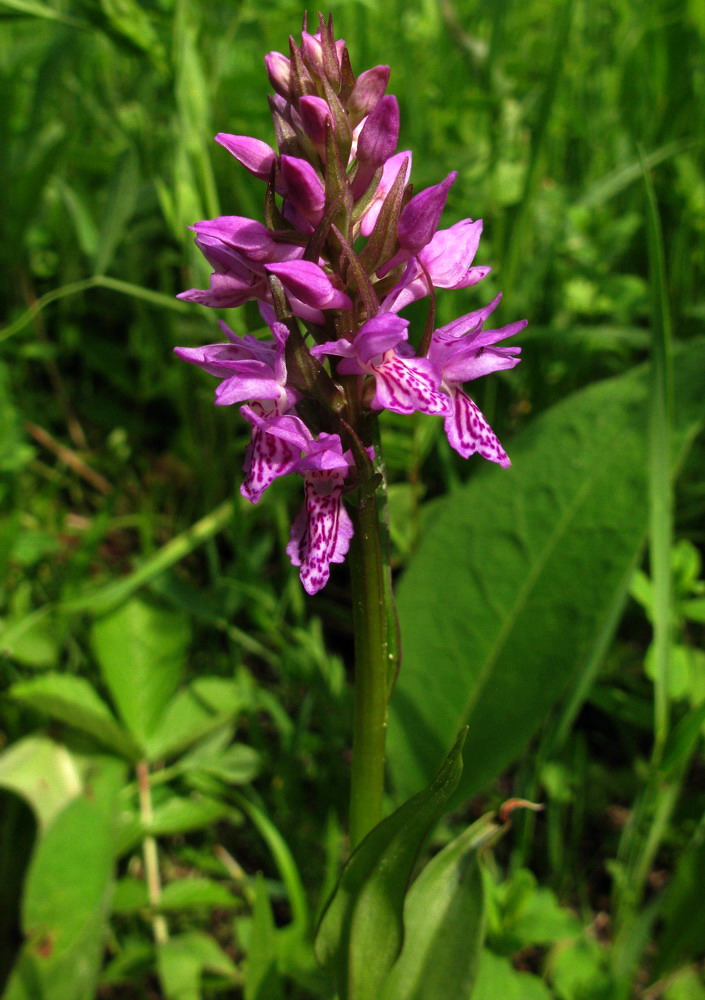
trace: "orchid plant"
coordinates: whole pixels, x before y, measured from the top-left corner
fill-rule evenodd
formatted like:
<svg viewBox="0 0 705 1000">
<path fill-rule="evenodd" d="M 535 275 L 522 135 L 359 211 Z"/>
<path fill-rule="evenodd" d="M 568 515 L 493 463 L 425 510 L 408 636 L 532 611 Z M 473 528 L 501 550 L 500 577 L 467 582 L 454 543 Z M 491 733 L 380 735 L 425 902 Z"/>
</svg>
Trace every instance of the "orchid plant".
<svg viewBox="0 0 705 1000">
<path fill-rule="evenodd" d="M 287 552 L 308 594 L 314 595 L 328 583 L 331 565 L 350 558 L 355 637 L 356 693 L 351 784 L 350 839 L 354 850 L 382 820 L 386 710 L 398 667 L 398 649 L 383 512 L 385 481 L 377 418 L 384 409 L 397 414 L 422 413 L 442 418 L 450 446 L 464 458 L 477 454 L 506 468 L 511 462 L 467 388 L 465 383 L 518 364 L 521 348 L 502 344 L 525 327 L 524 319 L 498 328 L 485 328 L 501 297 L 440 327 L 434 327 L 436 289 L 464 289 L 479 283 L 491 269 L 474 263 L 483 221 L 465 219 L 441 230 L 440 221 L 456 172 L 416 194 L 411 183 L 412 152 L 397 152 L 400 121 L 398 100 L 386 91 L 391 69 L 380 64 L 355 76 L 344 40 L 335 40 L 332 23 L 319 15 L 319 29 L 311 34 L 304 23 L 300 45 L 290 38 L 290 57 L 274 51 L 264 58 L 274 95 L 269 98 L 277 149 L 258 138 L 222 133 L 215 140 L 264 185 L 264 222 L 234 215 L 196 222 L 195 242 L 213 269 L 208 290 L 185 290 L 179 298 L 215 308 L 235 308 L 255 299 L 271 337 L 238 336 L 222 321 L 223 342 L 202 347 L 177 347 L 176 355 L 219 379 L 214 399 L 217 405 L 241 404 L 240 414 L 252 427 L 240 493 L 255 505 L 277 477 L 296 473 L 304 479 L 304 505 L 293 521 Z M 429 299 L 425 329 L 415 332 L 401 312 L 419 299 Z"/>
</svg>

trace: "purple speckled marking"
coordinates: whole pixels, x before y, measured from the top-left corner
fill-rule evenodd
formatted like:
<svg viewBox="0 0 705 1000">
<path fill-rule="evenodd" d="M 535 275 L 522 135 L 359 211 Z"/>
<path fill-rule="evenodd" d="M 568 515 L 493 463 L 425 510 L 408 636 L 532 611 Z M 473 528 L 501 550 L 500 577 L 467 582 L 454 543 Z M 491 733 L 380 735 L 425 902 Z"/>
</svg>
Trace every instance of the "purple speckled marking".
<svg viewBox="0 0 705 1000">
<path fill-rule="evenodd" d="M 342 502 L 344 474 L 337 470 L 305 473 L 305 504 L 293 523 L 287 551 L 293 565 L 300 567 L 300 577 L 305 590 L 312 595 L 318 592 L 328 582 L 331 562 L 342 563 L 347 552 L 353 533 L 352 522 Z"/>
<path fill-rule="evenodd" d="M 247 447 L 243 467 L 245 478 L 240 488 L 241 495 L 254 504 L 258 503 L 262 495 L 275 479 L 292 472 L 300 459 L 300 449 L 289 442 L 269 432 L 264 428 L 253 425 L 251 440 Z M 250 406 L 260 416 L 265 416 L 265 410 L 259 402 L 255 401 Z M 268 415 L 277 415 L 276 409 Z"/>
<path fill-rule="evenodd" d="M 388 350 L 380 364 L 370 366 L 376 377 L 376 396 L 375 405 L 400 414 L 409 414 L 417 410 L 432 415 L 447 415 L 450 408 L 450 401 L 447 395 L 437 389 L 439 377 L 434 371 L 430 362 L 425 359 L 404 359 Z"/>
<path fill-rule="evenodd" d="M 510 466 L 511 462 L 499 441 L 476 404 L 460 388 L 456 388 L 453 397 L 453 413 L 446 417 L 444 426 L 451 446 L 465 459 L 476 452 L 486 459 L 497 463 L 506 468 Z"/>
</svg>

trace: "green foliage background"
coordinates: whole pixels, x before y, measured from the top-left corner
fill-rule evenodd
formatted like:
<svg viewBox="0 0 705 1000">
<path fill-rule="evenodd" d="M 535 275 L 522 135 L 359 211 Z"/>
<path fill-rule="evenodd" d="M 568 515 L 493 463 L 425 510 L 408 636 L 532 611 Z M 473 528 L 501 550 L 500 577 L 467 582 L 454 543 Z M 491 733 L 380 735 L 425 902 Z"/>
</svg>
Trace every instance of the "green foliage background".
<svg viewBox="0 0 705 1000">
<path fill-rule="evenodd" d="M 262 57 L 301 27 L 301 4 L 180 0 L 0 0 L 0 214 L 5 232 L 0 244 L 0 593 L 3 753 L 0 757 L 0 982 L 26 935 L 41 954 L 57 912 L 78 905 L 76 921 L 59 929 L 48 988 L 47 1000 L 96 996 L 115 997 L 243 995 L 248 1000 L 326 995 L 303 945 L 342 856 L 349 742 L 351 641 L 345 568 L 315 600 L 306 599 L 284 553 L 290 520 L 300 501 L 296 484 L 279 480 L 256 509 L 236 493 L 249 429 L 233 410 L 214 409 L 210 380 L 172 357 L 171 347 L 218 340 L 215 316 L 173 298 L 208 277 L 186 226 L 221 213 L 261 217 L 261 186 L 211 140 L 219 130 L 272 140 Z M 517 819 L 486 871 L 488 946 L 473 995 L 583 1000 L 640 996 L 703 1000 L 703 873 L 702 706 L 705 699 L 702 443 L 705 311 L 705 8 L 700 0 L 392 0 L 384 5 L 351 0 L 332 9 L 356 71 L 387 62 L 402 114 L 401 149 L 412 148 L 417 190 L 458 169 L 443 221 L 482 217 L 486 223 L 477 262 L 494 266 L 480 288 L 438 296 L 439 324 L 504 292 L 498 323 L 527 316 L 522 365 L 477 387 L 477 400 L 516 463 L 509 473 L 457 460 L 433 419 L 387 417 L 383 429 L 391 483 L 389 512 L 407 658 L 392 716 L 390 804 L 428 782 L 463 721 L 470 720 L 463 797 L 437 837 L 438 843 L 511 795 L 545 801 L 545 818 Z M 140 850 L 148 839 L 158 842 L 169 943 L 155 952 Z M 155 793 L 151 826 L 140 811 L 134 763 L 147 760 Z M 227 319 L 239 333 L 262 325 L 250 304 Z M 57 888 L 88 868 L 92 877 L 74 903 Z M 546 566 L 535 554 L 559 520 L 563 529 Z M 82 831 L 92 830 L 93 861 L 69 853 Z M 564 513 L 587 483 L 593 497 L 573 519 Z M 74 976 L 73 947 L 91 957 L 82 978 Z M 35 995 L 15 977 L 7 1000 Z"/>
</svg>

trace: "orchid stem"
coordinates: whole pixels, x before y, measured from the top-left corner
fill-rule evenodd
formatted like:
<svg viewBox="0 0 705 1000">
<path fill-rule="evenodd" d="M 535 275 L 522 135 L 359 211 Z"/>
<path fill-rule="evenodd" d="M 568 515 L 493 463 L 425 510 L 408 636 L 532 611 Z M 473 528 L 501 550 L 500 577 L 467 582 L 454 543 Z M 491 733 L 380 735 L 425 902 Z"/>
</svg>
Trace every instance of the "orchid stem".
<svg viewBox="0 0 705 1000">
<path fill-rule="evenodd" d="M 366 835 L 382 818 L 384 783 L 384 767 L 388 688 L 388 659 L 383 550 L 376 496 L 372 493 L 362 498 L 359 507 L 354 511 L 355 533 L 351 548 L 351 570 L 355 643 L 355 713 L 354 717 L 350 809 L 350 843 L 353 851 Z"/>
</svg>

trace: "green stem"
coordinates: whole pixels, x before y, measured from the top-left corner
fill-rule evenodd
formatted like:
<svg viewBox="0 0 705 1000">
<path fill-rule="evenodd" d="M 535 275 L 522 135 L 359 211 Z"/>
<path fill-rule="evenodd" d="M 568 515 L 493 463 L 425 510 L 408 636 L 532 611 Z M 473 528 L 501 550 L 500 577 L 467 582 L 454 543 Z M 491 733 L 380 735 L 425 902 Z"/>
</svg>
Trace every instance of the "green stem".
<svg viewBox="0 0 705 1000">
<path fill-rule="evenodd" d="M 350 840 L 353 851 L 365 836 L 382 818 L 387 699 L 388 689 L 388 651 L 383 552 L 376 498 L 373 494 L 363 497 L 357 510 L 353 512 L 355 531 L 350 555 L 355 643 L 355 705 L 350 805 Z"/>
<path fill-rule="evenodd" d="M 164 945 L 169 939 L 168 929 L 165 917 L 158 912 L 161 899 L 161 881 L 156 840 L 152 835 L 148 834 L 143 837 L 143 855 L 145 870 L 145 875 L 151 912 L 151 919 L 154 938 L 156 945 Z M 151 825 L 153 817 L 151 793 L 148 762 L 143 760 L 137 763 L 137 772 L 140 818 L 143 828 L 148 829 Z"/>
</svg>

